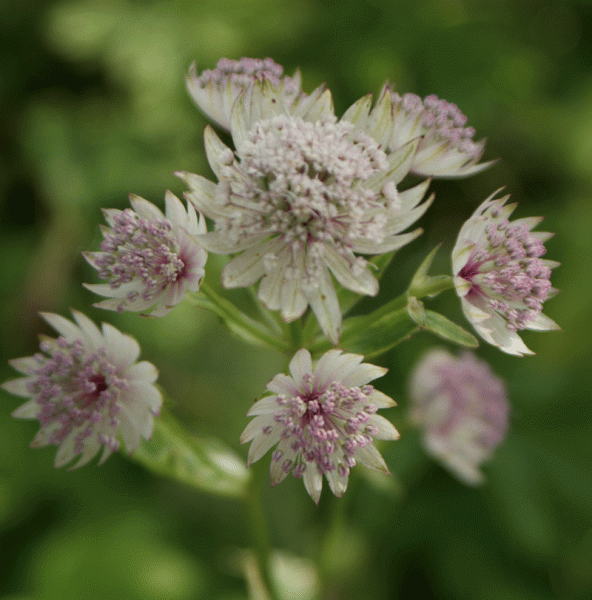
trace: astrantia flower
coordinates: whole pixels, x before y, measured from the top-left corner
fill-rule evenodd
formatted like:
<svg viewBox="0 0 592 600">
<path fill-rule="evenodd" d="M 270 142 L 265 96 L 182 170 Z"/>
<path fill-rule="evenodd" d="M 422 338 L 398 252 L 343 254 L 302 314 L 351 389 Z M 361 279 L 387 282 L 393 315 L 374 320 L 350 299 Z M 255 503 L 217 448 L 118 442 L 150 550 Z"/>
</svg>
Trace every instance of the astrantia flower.
<svg viewBox="0 0 592 600">
<path fill-rule="evenodd" d="M 261 81 L 265 79 L 270 82 L 283 97 L 285 102 L 288 107 L 301 92 L 301 78 L 299 70 L 292 77 L 286 76 L 282 77 L 283 67 L 277 64 L 270 58 L 261 59 L 243 58 L 239 60 L 232 60 L 223 58 L 218 61 L 216 68 L 212 70 L 205 70 L 197 75 L 195 63 L 191 65 L 186 81 L 188 90 L 196 104 L 205 115 L 226 130 L 230 130 L 230 118 L 232 106 L 237 98 L 241 93 L 250 89 L 255 81 Z"/>
<path fill-rule="evenodd" d="M 434 95 L 427 96 L 423 101 L 419 96 L 409 93 L 402 96 L 392 91 L 392 99 L 394 107 L 394 130 L 389 145 L 394 150 L 405 144 L 410 140 L 422 136 L 410 171 L 421 175 L 449 177 L 463 177 L 477 173 L 489 167 L 494 161 L 476 165 L 483 153 L 486 139 L 475 143 L 472 139 L 475 133 L 474 127 L 465 127 L 467 118 L 456 105 L 440 99 Z"/>
<path fill-rule="evenodd" d="M 258 461 L 272 446 L 278 444 L 272 455 L 271 470 L 272 485 L 279 484 L 291 471 L 295 477 L 302 477 L 307 491 L 314 501 L 318 504 L 322 488 L 322 477 L 326 477 L 332 491 L 338 498 L 343 495 L 347 487 L 349 471 L 357 462 L 372 468 L 389 473 L 384 460 L 373 444 L 373 438 L 395 440 L 400 435 L 388 420 L 375 414 L 377 409 L 392 407 L 396 402 L 367 383 L 385 374 L 386 369 L 361 362 L 364 356 L 352 354 L 342 354 L 340 350 L 330 350 L 322 356 L 313 371 L 310 353 L 304 348 L 295 354 L 290 364 L 291 377 L 283 374 L 276 375 L 266 387 L 273 395 L 264 397 L 255 403 L 247 414 L 255 417 L 246 428 L 240 439 L 241 443 L 252 441 L 248 456 L 248 464 Z"/>
<path fill-rule="evenodd" d="M 41 352 L 33 356 L 12 360 L 9 364 L 26 376 L 5 383 L 1 386 L 8 392 L 31 399 L 13 413 L 14 418 L 39 419 L 41 428 L 31 444 L 35 448 L 51 444 L 59 447 L 54 464 L 58 468 L 81 456 L 74 468 L 86 464 L 103 448 L 100 464 L 113 452 L 118 450 L 122 438 L 127 453 L 132 453 L 139 446 L 141 438 L 150 439 L 153 429 L 153 416 L 159 413 L 162 403 L 161 394 L 154 385 L 158 373 L 154 365 L 146 361 L 136 362 L 140 352 L 138 342 L 105 323 L 100 331 L 84 314 L 73 311 L 76 324 L 56 314 L 41 314 L 60 335 L 57 339 L 43 338 L 41 344 Z"/>
<path fill-rule="evenodd" d="M 516 355 L 533 354 L 522 341 L 517 332 L 524 329 L 539 330 L 558 330 L 558 326 L 541 312 L 544 301 L 556 292 L 551 286 L 550 279 L 551 269 L 560 263 L 541 259 L 546 252 L 543 242 L 553 236 L 549 233 L 530 231 L 543 219 L 535 217 L 515 220 L 511 223 L 507 220 L 515 208 L 515 204 L 504 206 L 509 196 L 497 199 L 492 194 L 462 227 L 452 254 L 453 275 L 457 293 L 461 297 L 463 312 L 482 338 L 505 352 Z"/>
<path fill-rule="evenodd" d="M 467 351 L 458 358 L 444 350 L 436 349 L 427 353 L 415 367 L 411 377 L 410 393 L 412 402 L 410 419 L 423 430 L 423 441 L 427 451 L 466 483 L 474 485 L 483 482 L 483 477 L 479 469 L 480 464 L 490 458 L 495 448 L 503 439 L 507 430 L 509 407 L 503 382 L 492 373 L 488 365 Z"/>
<path fill-rule="evenodd" d="M 101 252 L 87 252 L 83 253 L 90 264 L 97 269 L 100 278 L 109 280 L 109 284 L 84 284 L 88 289 L 109 299 L 98 302 L 93 306 L 120 311 L 145 311 L 153 306 L 150 316 L 163 316 L 183 300 L 187 291 L 196 292 L 205 273 L 204 268 L 208 253 L 196 242 L 196 236 L 206 231 L 204 218 L 198 219 L 194 208 L 189 204 L 187 210 L 175 195 L 166 191 L 166 216 L 153 204 L 137 196 L 130 195 L 130 202 L 133 208 L 122 211 L 114 209 L 103 210 L 105 218 L 110 227 L 103 229 L 104 240 L 100 244 Z"/>
<path fill-rule="evenodd" d="M 359 294 L 374 295 L 378 292 L 378 281 L 360 254 L 382 254 L 405 245 L 421 233 L 420 229 L 404 234 L 400 233 L 421 216 L 431 202 L 419 204 L 428 186 L 428 181 L 400 193 L 395 185 L 408 173 L 417 140 L 389 155 L 383 149 L 392 132 L 391 98 L 384 92 L 371 113 L 371 97 L 363 98 L 352 106 L 339 121 L 334 117 L 330 92 L 318 90 L 289 109 L 272 85 L 264 81 L 236 101 L 232 114 L 232 133 L 237 155 L 222 143 L 211 128 L 206 128 L 205 142 L 209 163 L 220 181 L 217 185 L 197 175 L 177 173 L 191 187 L 187 196 L 201 212 L 215 221 L 216 231 L 200 236 L 199 240 L 207 250 L 217 253 L 238 255 L 228 262 L 222 273 L 222 284 L 228 288 L 249 286 L 261 280 L 257 296 L 268 309 L 280 311 L 286 323 L 298 319 L 310 304 L 326 336 L 336 345 L 341 331 L 341 313 L 330 272 L 341 285 Z"/>
</svg>

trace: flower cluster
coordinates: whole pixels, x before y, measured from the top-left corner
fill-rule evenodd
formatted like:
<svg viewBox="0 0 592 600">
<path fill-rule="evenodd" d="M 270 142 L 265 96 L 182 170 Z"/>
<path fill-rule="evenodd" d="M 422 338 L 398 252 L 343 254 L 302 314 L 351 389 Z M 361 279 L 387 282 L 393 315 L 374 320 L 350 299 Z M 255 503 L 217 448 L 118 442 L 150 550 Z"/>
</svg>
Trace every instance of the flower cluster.
<svg viewBox="0 0 592 600">
<path fill-rule="evenodd" d="M 441 349 L 434 349 L 427 353 L 416 366 L 411 376 L 410 387 L 411 406 L 410 419 L 423 430 L 423 443 L 428 452 L 441 462 L 464 482 L 473 485 L 481 483 L 484 479 L 478 467 L 492 455 L 494 449 L 504 438 L 508 425 L 509 407 L 503 382 L 493 374 L 486 363 L 475 358 L 473 354 L 466 352 L 458 358 Z"/>
<path fill-rule="evenodd" d="M 13 417 L 39 420 L 41 428 L 30 446 L 35 448 L 51 444 L 59 446 L 55 461 L 55 467 L 63 466 L 79 455 L 75 468 L 86 464 L 103 448 L 101 463 L 113 452 L 119 450 L 119 436 L 123 439 L 126 451 L 131 454 L 140 444 L 140 438 L 149 439 L 153 429 L 153 417 L 159 413 L 162 403 L 161 394 L 154 385 L 158 373 L 154 365 L 146 361 L 136 362 L 141 350 L 135 340 L 106 323 L 100 331 L 84 314 L 73 311 L 75 323 L 55 314 L 46 313 L 41 316 L 61 335 L 57 339 L 45 338 L 41 343 L 41 352 L 33 356 L 16 359 L 9 363 L 25 377 L 6 382 L 1 386 L 12 394 L 32 398 L 13 413 Z"/>
<path fill-rule="evenodd" d="M 256 462 L 273 446 L 278 444 L 272 455 L 271 470 L 272 485 L 279 484 L 291 471 L 295 477 L 302 477 L 307 491 L 313 500 L 318 504 L 324 474 L 333 493 L 340 498 L 346 491 L 350 469 L 357 463 L 388 473 L 387 466 L 373 444 L 373 438 L 395 440 L 399 438 L 399 434 L 389 421 L 376 414 L 377 409 L 395 406 L 395 402 L 368 383 L 385 374 L 386 369 L 362 362 L 363 356 L 343 353 L 339 350 L 332 350 L 324 354 L 313 369 L 310 352 L 301 348 L 290 362 L 290 375 L 276 375 L 266 387 L 273 395 L 264 397 L 255 403 L 247 414 L 254 417 L 241 436 L 241 443 L 253 440 L 249 450 L 248 463 Z"/>
<path fill-rule="evenodd" d="M 559 328 L 541 312 L 543 304 L 555 292 L 550 283 L 551 269 L 558 264 L 542 258 L 550 234 L 531 231 L 541 219 L 507 220 L 515 207 L 491 195 L 463 225 L 452 253 L 453 276 L 428 277 L 433 251 L 415 275 L 407 293 L 370 314 L 343 320 L 342 305 L 351 308 L 353 295 L 375 296 L 388 258 L 423 232 L 413 226 L 432 204 L 433 195 L 426 197 L 432 177 L 468 177 L 493 164 L 480 162 L 486 141 L 473 141 L 475 131 L 457 106 L 435 96 L 398 95 L 386 83 L 375 102 L 370 94 L 351 105 L 340 118 L 335 115 L 331 93 L 322 85 L 310 94 L 303 93 L 299 71 L 290 77 L 271 59 L 220 60 L 215 69 L 198 73 L 192 64 L 186 85 L 198 108 L 231 136 L 232 146 L 225 144 L 208 124 L 204 132 L 205 151 L 216 181 L 185 171 L 176 173 L 186 185 L 187 208 L 171 191 L 165 194 L 165 212 L 141 197 L 130 195 L 131 209 L 107 209 L 100 251 L 82 253 L 105 283 L 84 285 L 105 298 L 94 306 L 163 317 L 192 292 L 194 303 L 215 311 L 237 335 L 290 353 L 301 346 L 289 363 L 290 375 L 278 374 L 267 385 L 268 392 L 247 411 L 252 418 L 239 439 L 249 443 L 248 464 L 258 461 L 271 448 L 271 485 L 276 485 L 290 473 L 303 479 L 307 492 L 318 504 L 324 479 L 338 498 L 347 490 L 350 469 L 357 463 L 389 473 L 373 440 L 396 440 L 400 435 L 389 421 L 375 413 L 396 403 L 370 384 L 387 370 L 364 362 L 360 350 L 370 356 L 387 350 L 419 328 L 432 330 L 448 340 L 475 346 L 473 336 L 437 313 L 424 309 L 421 299 L 455 287 L 466 316 L 483 339 L 514 355 L 530 354 L 517 332 Z M 107 323 L 100 331 L 86 316 L 74 311 L 74 322 L 53 314 L 42 315 L 61 336 L 42 340 L 40 353 L 10 363 L 25 376 L 2 384 L 7 391 L 31 399 L 13 413 L 15 417 L 39 419 L 41 427 L 31 446 L 57 445 L 56 467 L 80 457 L 76 466 L 87 463 L 103 448 L 101 463 L 123 443 L 129 453 L 151 436 L 162 401 L 153 364 L 138 361 L 139 345 Z M 464 481 L 473 485 L 483 480 L 479 468 L 505 436 L 509 408 L 503 383 L 471 353 L 457 357 L 436 349 L 413 370 L 411 420 L 423 429 L 426 448 Z M 244 288 L 257 285 L 256 294 L 263 308 L 279 312 L 279 319 L 249 317 L 203 283 L 208 252 L 229 256 L 221 272 L 222 288 Z M 409 173 L 426 178 L 410 187 L 403 181 Z M 287 327 L 309 311 L 317 318 Z"/>
</svg>

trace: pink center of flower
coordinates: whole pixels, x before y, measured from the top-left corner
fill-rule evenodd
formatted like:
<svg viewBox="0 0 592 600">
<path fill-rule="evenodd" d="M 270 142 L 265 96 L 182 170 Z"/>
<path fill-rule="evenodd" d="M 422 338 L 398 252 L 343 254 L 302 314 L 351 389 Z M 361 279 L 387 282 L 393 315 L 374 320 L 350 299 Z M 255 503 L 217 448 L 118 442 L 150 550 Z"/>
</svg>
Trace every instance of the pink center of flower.
<svg viewBox="0 0 592 600">
<path fill-rule="evenodd" d="M 185 257 L 172 231 L 171 221 L 164 219 L 153 219 L 149 221 L 139 217 L 132 209 L 127 209 L 115 216 L 112 229 L 107 232 L 100 246 L 104 254 L 96 254 L 92 262 L 98 269 L 98 276 L 103 279 L 109 279 L 111 288 L 115 289 L 135 279 L 140 279 L 143 287 L 141 295 L 144 300 L 149 300 L 157 295 L 167 286 L 187 276 L 189 258 Z M 134 290 L 127 299 L 133 301 L 140 293 Z"/>
<path fill-rule="evenodd" d="M 486 303 L 489 309 L 499 314 L 506 320 L 508 329 L 514 331 L 526 328 L 542 312 L 542 306 L 551 288 L 550 278 L 551 270 L 540 258 L 546 251 L 542 242 L 531 233 L 526 223 L 510 224 L 508 220 L 500 219 L 488 225 L 482 242 L 475 245 L 467 262 L 457 275 L 471 283 L 471 287 L 466 296 L 467 300 Z M 496 216 L 495 210 L 491 215 Z"/>
<path fill-rule="evenodd" d="M 376 406 L 368 402 L 367 398 L 375 389 L 371 386 L 346 388 L 342 384 L 335 382 L 325 388 L 308 392 L 304 390 L 302 395 L 289 398 L 278 396 L 277 403 L 282 409 L 275 417 L 275 421 L 283 426 L 280 438 L 291 441 L 291 448 L 296 454 L 296 460 L 285 460 L 281 467 L 288 473 L 294 465 L 294 476 L 302 476 L 306 468 L 306 463 L 315 463 L 321 475 L 338 469 L 339 475 L 343 477 L 349 473 L 349 469 L 356 464 L 354 456 L 356 450 L 372 443 L 372 435 L 377 433 L 376 428 L 369 424 L 370 418 L 377 410 Z M 275 450 L 272 459 L 276 462 L 282 461 L 283 456 L 282 450 Z M 309 388 L 311 376 L 302 383 Z"/>
<path fill-rule="evenodd" d="M 36 416 L 42 427 L 49 431 L 49 443 L 59 445 L 75 431 L 74 453 L 82 452 L 83 441 L 94 434 L 98 434 L 100 443 L 106 444 L 113 450 L 118 450 L 119 444 L 112 434 L 118 425 L 117 416 L 121 409 L 118 399 L 128 386 L 127 382 L 119 376 L 116 369 L 106 358 L 104 349 L 89 354 L 81 340 L 70 342 L 61 337 L 54 341 L 41 342 L 41 350 L 48 355 L 38 353 L 35 357 L 38 365 L 30 374 L 32 378 L 28 385 L 28 391 L 41 408 Z"/>
</svg>

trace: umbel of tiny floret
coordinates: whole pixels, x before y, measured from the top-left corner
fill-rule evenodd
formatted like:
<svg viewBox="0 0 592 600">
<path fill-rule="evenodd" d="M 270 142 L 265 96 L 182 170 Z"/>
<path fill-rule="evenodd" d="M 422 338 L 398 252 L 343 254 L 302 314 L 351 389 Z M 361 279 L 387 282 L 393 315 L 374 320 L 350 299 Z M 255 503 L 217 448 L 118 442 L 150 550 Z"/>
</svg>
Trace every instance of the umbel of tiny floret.
<svg viewBox="0 0 592 600">
<path fill-rule="evenodd" d="M 410 384 L 411 407 L 410 418 L 423 432 L 423 443 L 428 452 L 465 483 L 475 485 L 482 483 L 484 479 L 479 467 L 485 461 L 490 458 L 494 450 L 503 439 L 507 430 L 509 408 L 504 383 L 492 373 L 488 365 L 467 351 L 457 358 L 443 349 L 435 349 L 430 351 L 421 359 L 412 372 Z"/>
<path fill-rule="evenodd" d="M 30 446 L 36 448 L 51 444 L 58 446 L 54 464 L 60 467 L 81 456 L 73 468 L 86 464 L 103 448 L 100 464 L 119 448 L 121 438 L 129 454 L 138 448 L 141 438 L 150 439 L 153 429 L 153 417 L 159 413 L 163 399 L 154 384 L 159 374 L 153 364 L 145 361 L 137 362 L 140 350 L 137 342 L 110 325 L 103 324 L 102 331 L 83 314 L 73 311 L 75 323 L 55 314 L 47 313 L 41 315 L 60 335 L 57 339 L 43 338 L 41 344 L 41 352 L 33 356 L 16 359 L 9 363 L 25 377 L 6 382 L 2 386 L 6 391 L 31 399 L 12 413 L 15 418 L 36 419 L 40 422 L 40 429 Z"/>
<path fill-rule="evenodd" d="M 243 92 L 247 92 L 256 81 L 268 80 L 282 96 L 286 105 L 290 106 L 301 93 L 301 78 L 299 70 L 292 77 L 282 76 L 283 67 L 277 64 L 270 58 L 261 59 L 243 58 L 239 60 L 232 60 L 223 58 L 218 61 L 216 68 L 211 70 L 205 70 L 198 75 L 195 63 L 191 65 L 186 81 L 188 90 L 196 104 L 205 115 L 224 129 L 230 130 L 231 109 L 238 96 Z"/>
<path fill-rule="evenodd" d="M 484 151 L 486 139 L 475 143 L 472 139 L 475 133 L 474 128 L 466 126 L 467 118 L 456 105 L 439 98 L 432 94 L 423 99 L 412 93 L 401 95 L 391 91 L 394 111 L 394 124 L 393 135 L 389 142 L 390 148 L 395 150 L 418 136 L 420 140 L 410 171 L 420 175 L 440 177 L 464 177 L 475 174 L 491 166 L 493 162 L 477 164 Z"/>
<path fill-rule="evenodd" d="M 249 465 L 258 460 L 271 448 L 276 445 L 271 462 L 271 483 L 275 486 L 291 472 L 296 477 L 302 477 L 307 491 L 313 500 L 318 503 L 322 488 L 323 475 L 325 476 L 333 493 L 340 498 L 346 491 L 350 469 L 357 463 L 388 473 L 384 460 L 373 444 L 373 438 L 395 440 L 400 436 L 389 420 L 375 414 L 378 409 L 395 406 L 395 402 L 368 383 L 385 374 L 386 369 L 362 362 L 363 356 L 332 350 L 324 354 L 313 369 L 310 352 L 302 348 L 294 356 L 289 367 L 291 375 L 277 374 L 266 387 L 272 395 L 266 396 L 255 403 L 247 414 L 255 417 L 245 429 L 240 439 L 241 443 L 252 441 L 248 456 Z"/>
<path fill-rule="evenodd" d="M 517 332 L 524 329 L 539 330 L 559 330 L 556 323 L 542 313 L 543 302 L 558 291 L 551 287 L 550 279 L 551 271 L 558 263 L 540 258 L 546 253 L 543 242 L 552 237 L 551 233 L 530 231 L 543 219 L 538 217 L 520 219 L 510 222 L 508 218 L 515 208 L 515 204 L 505 205 L 509 195 L 495 200 L 493 194 L 482 204 L 462 227 L 452 254 L 453 275 L 457 293 L 461 297 L 464 314 L 482 338 L 507 353 L 516 355 L 533 354 L 523 342 Z"/>
<path fill-rule="evenodd" d="M 98 294 L 109 298 L 93 305 L 102 308 L 120 311 L 146 311 L 153 307 L 150 316 L 163 316 L 183 300 L 187 291 L 196 292 L 205 273 L 204 268 L 208 253 L 196 242 L 196 236 L 206 231 L 205 220 L 197 217 L 195 210 L 190 204 L 186 211 L 180 200 L 169 191 L 165 195 L 166 217 L 156 206 L 140 197 L 131 195 L 130 200 L 133 209 L 120 210 L 110 209 L 103 211 L 109 226 L 103 228 L 104 240 L 100 244 L 101 252 L 88 252 L 82 253 L 90 264 L 97 269 L 100 278 L 109 280 L 109 284 L 84 284 L 88 289 Z"/>
<path fill-rule="evenodd" d="M 199 237 L 199 242 L 210 252 L 235 255 L 222 271 L 222 285 L 228 288 L 247 287 L 259 281 L 258 297 L 269 310 L 280 310 L 286 323 L 298 319 L 310 305 L 329 340 L 337 345 L 341 330 L 341 312 L 331 275 L 344 287 L 359 294 L 374 295 L 378 292 L 378 281 L 361 254 L 381 254 L 400 248 L 418 236 L 422 230 L 401 233 L 424 213 L 431 201 L 420 204 L 430 181 L 399 193 L 396 186 L 408 172 L 418 139 L 390 154 L 384 150 L 392 132 L 392 108 L 389 94 L 384 92 L 371 112 L 371 96 L 354 103 L 338 122 L 334 114 L 330 92 L 320 89 L 288 108 L 283 97 L 266 79 L 239 97 L 232 110 L 232 133 L 236 154 L 221 141 L 209 126 L 205 132 L 205 146 L 209 162 L 220 183 L 215 184 L 197 174 L 178 173 L 191 190 L 185 195 L 200 211 L 215 222 L 215 230 Z"/>
</svg>

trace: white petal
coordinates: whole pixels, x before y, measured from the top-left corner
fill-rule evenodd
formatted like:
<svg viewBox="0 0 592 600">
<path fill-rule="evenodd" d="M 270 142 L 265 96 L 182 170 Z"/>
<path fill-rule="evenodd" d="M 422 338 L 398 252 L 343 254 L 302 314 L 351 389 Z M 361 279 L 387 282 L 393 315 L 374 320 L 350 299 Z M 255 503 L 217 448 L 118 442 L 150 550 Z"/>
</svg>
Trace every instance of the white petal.
<svg viewBox="0 0 592 600">
<path fill-rule="evenodd" d="M 152 203 L 140 197 L 130 193 L 129 199 L 133 209 L 139 216 L 149 221 L 157 219 L 159 220 L 164 218 L 164 214 Z"/>
<path fill-rule="evenodd" d="M 257 461 L 273 446 L 279 441 L 279 437 L 282 427 L 281 425 L 275 424 L 272 428 L 271 434 L 262 434 L 254 438 L 249 449 L 248 455 L 247 466 Z"/>
<path fill-rule="evenodd" d="M 318 287 L 306 291 L 307 297 L 311 307 L 324 334 L 332 344 L 337 345 L 341 334 L 342 320 L 338 299 L 329 274 L 326 268 L 324 267 L 318 281 Z"/>
<path fill-rule="evenodd" d="M 382 367 L 366 363 L 363 363 L 356 367 L 357 368 L 348 374 L 348 375 L 340 377 L 340 381 L 347 387 L 353 387 L 355 386 L 360 387 L 377 378 L 384 376 L 389 369 Z"/>
<path fill-rule="evenodd" d="M 377 428 L 378 432 L 372 436 L 379 439 L 390 440 L 397 440 L 400 438 L 400 434 L 390 421 L 383 417 L 375 414 L 370 417 L 369 424 Z"/>
<path fill-rule="evenodd" d="M 147 361 L 142 361 L 134 364 L 125 371 L 125 377 L 130 382 L 142 382 L 151 384 L 155 382 L 158 376 L 158 371 L 154 365 Z"/>
<path fill-rule="evenodd" d="M 346 288 L 359 294 L 374 296 L 378 293 L 378 282 L 369 269 L 365 268 L 358 274 L 353 274 L 351 266 L 346 259 L 337 252 L 333 247 L 326 245 L 324 255 L 325 264 L 328 266 L 339 283 Z"/>
<path fill-rule="evenodd" d="M 318 504 L 322 488 L 322 478 L 315 463 L 306 463 L 306 468 L 303 475 L 303 482 L 308 493 L 315 503 Z"/>
<path fill-rule="evenodd" d="M 361 448 L 357 448 L 354 454 L 354 457 L 357 461 L 365 466 L 387 473 L 389 473 L 388 468 L 382 457 L 376 448 L 371 444 L 369 444 Z"/>
<path fill-rule="evenodd" d="M 289 369 L 295 382 L 302 387 L 305 376 L 310 376 L 313 372 L 311 355 L 307 349 L 302 348 L 296 352 L 289 365 Z"/>
<path fill-rule="evenodd" d="M 286 396 L 287 397 L 294 397 L 300 395 L 300 389 L 298 384 L 290 377 L 284 374 L 277 374 L 267 385 L 267 389 L 277 394 Z"/>
<path fill-rule="evenodd" d="M 337 498 L 341 498 L 344 494 L 347 488 L 348 482 L 348 475 L 340 476 L 337 469 L 335 469 L 325 474 L 330 488 L 333 493 Z"/>
<path fill-rule="evenodd" d="M 54 329 L 64 337 L 67 341 L 72 342 L 79 339 L 82 340 L 84 336 L 80 328 L 70 321 L 59 315 L 52 313 L 39 313 Z"/>
<path fill-rule="evenodd" d="M 32 374 L 38 367 L 39 369 L 40 364 L 34 357 L 30 356 L 28 357 L 24 357 L 8 360 L 10 366 L 21 373 L 28 374 Z"/>
<path fill-rule="evenodd" d="M 114 327 L 107 323 L 103 323 L 102 327 L 103 335 L 105 342 L 105 347 L 107 354 L 107 358 L 114 364 L 123 369 L 133 364 L 137 359 L 140 353 L 140 347 L 138 343 L 134 338 L 122 333 Z"/>
<path fill-rule="evenodd" d="M 85 335 L 85 341 L 87 342 L 87 346 L 91 348 L 98 349 L 104 345 L 104 340 L 100 330 L 88 317 L 78 311 L 72 310 L 72 313 L 76 321 Z"/>
<path fill-rule="evenodd" d="M 561 328 L 551 319 L 545 315 L 540 312 L 536 319 L 528 323 L 528 329 L 533 330 L 537 330 L 541 331 L 548 330 L 561 330 Z"/>
<path fill-rule="evenodd" d="M 257 281 L 265 274 L 264 259 L 268 253 L 275 254 L 283 243 L 278 238 L 273 238 L 246 249 L 239 255 L 230 260 L 225 266 L 222 272 L 222 285 L 227 288 L 247 287 Z"/>
<path fill-rule="evenodd" d="M 11 416 L 15 418 L 26 419 L 33 419 L 37 418 L 37 415 L 41 408 L 41 406 L 34 400 L 30 400 L 13 411 Z M 23 394 L 16 394 L 16 392 L 10 389 L 4 383 L 1 387 L 13 394 L 20 395 L 25 395 Z M 5 383 L 11 383 L 10 381 Z"/>
</svg>

